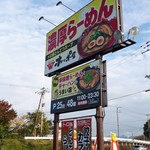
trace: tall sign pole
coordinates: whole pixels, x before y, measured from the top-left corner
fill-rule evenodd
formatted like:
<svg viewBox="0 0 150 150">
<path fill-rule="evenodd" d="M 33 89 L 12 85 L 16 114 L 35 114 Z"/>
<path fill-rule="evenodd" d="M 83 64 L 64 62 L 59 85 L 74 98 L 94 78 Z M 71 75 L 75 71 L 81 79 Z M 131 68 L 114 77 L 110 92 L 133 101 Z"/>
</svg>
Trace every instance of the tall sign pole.
<svg viewBox="0 0 150 150">
<path fill-rule="evenodd" d="M 103 101 L 103 93 L 102 95 L 103 91 L 103 69 L 102 56 L 100 55 L 98 55 L 98 58 L 100 62 L 100 106 L 96 108 L 96 116 L 97 132 L 97 150 L 104 150 L 104 141 L 103 136 L 104 138 L 103 131 L 103 109 L 102 111 L 103 103 L 102 105 Z"/>
<path fill-rule="evenodd" d="M 55 112 L 54 117 L 54 131 L 53 144 L 53 150 L 57 150 L 60 148 L 58 148 L 59 134 L 59 114 L 56 114 Z"/>
<path fill-rule="evenodd" d="M 97 130 L 97 150 L 104 150 L 104 146 L 103 133 L 103 119 L 102 106 L 98 106 L 100 107 L 96 108 L 96 116 Z"/>
</svg>

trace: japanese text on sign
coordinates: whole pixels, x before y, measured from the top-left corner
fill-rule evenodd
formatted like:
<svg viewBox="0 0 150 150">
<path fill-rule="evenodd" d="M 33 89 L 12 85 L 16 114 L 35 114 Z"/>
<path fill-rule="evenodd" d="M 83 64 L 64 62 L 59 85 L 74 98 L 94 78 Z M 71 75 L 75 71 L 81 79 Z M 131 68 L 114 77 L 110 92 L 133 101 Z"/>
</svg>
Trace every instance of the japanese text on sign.
<svg viewBox="0 0 150 150">
<path fill-rule="evenodd" d="M 76 13 L 68 19 L 48 33 L 47 32 L 46 49 L 46 54 L 45 61 L 46 59 L 45 68 L 45 75 L 50 75 L 54 73 L 58 70 L 62 69 L 69 66 L 70 65 L 75 65 L 75 62 L 81 62 L 85 58 L 89 56 L 94 55 L 93 51 L 96 52 L 101 50 L 102 49 L 110 47 L 114 44 L 113 32 L 114 32 L 118 29 L 118 25 L 117 21 L 118 21 L 117 11 L 116 0 L 93 0 L 92 2 L 87 5 L 87 6 Z M 86 37 L 90 40 L 84 40 L 88 43 L 82 42 L 84 43 L 80 43 L 81 38 L 83 38 L 83 36 L 88 35 L 88 32 L 93 29 L 92 28 L 96 28 L 96 29 L 100 28 L 100 30 L 96 31 L 90 38 Z M 95 45 L 96 49 L 92 51 L 91 48 Z M 85 46 L 89 46 L 86 49 Z M 105 28 L 104 30 L 102 29 Z M 93 41 L 96 40 L 98 41 Z"/>
<path fill-rule="evenodd" d="M 72 40 L 75 36 L 77 32 L 77 28 L 81 27 L 83 24 L 84 28 L 88 28 L 88 27 L 93 25 L 97 22 L 99 22 L 101 21 L 103 16 L 105 17 L 103 18 L 107 18 L 112 14 L 114 7 L 114 5 L 107 6 L 109 5 L 106 4 L 106 0 L 103 0 L 99 9 L 100 10 L 98 10 L 93 7 L 91 7 L 90 11 L 86 13 L 85 14 L 85 20 L 81 20 L 80 22 L 76 23 L 75 24 L 75 20 L 72 20 L 68 23 L 59 28 L 58 31 L 53 33 L 48 36 L 48 51 L 51 51 L 58 46 L 62 45 L 67 39 Z"/>
<path fill-rule="evenodd" d="M 62 150 L 73 150 L 73 135 L 74 125 L 74 121 L 72 120 L 68 121 L 63 121 L 62 124 Z"/>
<path fill-rule="evenodd" d="M 77 147 L 78 145 L 78 150 L 91 150 L 91 118 L 87 118 L 89 119 L 83 119 L 77 120 L 77 132 L 78 138 L 77 143 L 78 141 Z"/>
<path fill-rule="evenodd" d="M 86 64 L 79 67 L 77 67 L 71 70 L 61 74 L 53 77 L 52 80 L 52 94 L 51 109 L 51 113 L 72 111 L 77 110 L 88 109 L 89 107 L 91 108 L 99 106 L 100 98 L 100 69 L 99 60 L 97 60 Z"/>
</svg>

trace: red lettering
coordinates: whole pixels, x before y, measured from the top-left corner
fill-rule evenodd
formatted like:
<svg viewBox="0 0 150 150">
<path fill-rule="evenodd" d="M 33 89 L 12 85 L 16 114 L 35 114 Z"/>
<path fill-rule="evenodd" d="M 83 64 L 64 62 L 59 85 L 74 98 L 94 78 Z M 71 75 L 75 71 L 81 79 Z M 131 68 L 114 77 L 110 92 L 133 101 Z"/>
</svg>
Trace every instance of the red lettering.
<svg viewBox="0 0 150 150">
<path fill-rule="evenodd" d="M 106 18 L 107 18 L 112 14 L 113 10 L 113 5 L 107 6 L 106 4 L 106 0 L 103 0 L 101 5 L 98 17 L 98 22 L 100 22 L 101 21 L 103 16 Z"/>
<path fill-rule="evenodd" d="M 76 26 L 72 26 L 73 23 L 74 25 L 75 20 L 71 20 L 69 24 L 68 31 L 69 39 L 71 40 L 76 34 L 77 30 Z"/>
<path fill-rule="evenodd" d="M 67 27 L 67 24 L 63 26 L 58 30 L 58 43 L 57 44 L 58 46 L 63 44 L 64 42 L 67 38 L 66 32 L 67 28 L 66 30 Z"/>
<path fill-rule="evenodd" d="M 54 49 L 55 47 L 56 49 L 56 32 L 53 32 L 55 33 L 51 33 L 53 34 L 49 36 L 48 39 L 48 51 L 50 51 Z"/>
<path fill-rule="evenodd" d="M 90 12 L 87 12 L 85 15 L 85 23 L 84 24 L 86 28 L 90 26 L 90 25 L 94 25 L 97 19 L 98 12 L 96 11 L 98 10 L 96 10 L 92 7 Z"/>
</svg>

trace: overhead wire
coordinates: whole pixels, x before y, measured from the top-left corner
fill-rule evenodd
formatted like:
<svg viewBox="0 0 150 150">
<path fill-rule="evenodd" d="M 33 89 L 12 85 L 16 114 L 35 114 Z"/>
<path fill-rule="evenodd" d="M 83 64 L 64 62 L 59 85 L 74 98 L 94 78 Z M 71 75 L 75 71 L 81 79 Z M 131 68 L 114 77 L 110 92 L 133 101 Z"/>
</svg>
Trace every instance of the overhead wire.
<svg viewBox="0 0 150 150">
<path fill-rule="evenodd" d="M 108 101 L 111 101 L 122 98 L 127 97 L 138 94 L 144 92 L 149 92 L 150 90 L 150 89 L 145 89 L 147 90 L 143 90 L 136 92 L 124 95 L 114 98 L 109 99 Z"/>
<path fill-rule="evenodd" d="M 121 107 L 131 113 L 133 113 L 137 115 L 144 116 L 146 116 L 146 114 L 137 112 L 124 107 Z"/>
<path fill-rule="evenodd" d="M 128 58 L 130 60 L 132 59 L 129 57 L 134 57 L 140 55 L 136 53 L 134 53 L 129 55 L 124 56 L 124 58 L 119 60 L 113 64 L 108 67 L 111 68 L 107 71 L 109 71 L 115 68 L 113 67 L 116 66 L 118 66 L 119 67 L 120 66 L 116 64 L 121 64 L 125 62 L 127 62 Z M 110 59 L 109 61 L 111 61 Z M 116 68 L 118 67 L 115 67 Z"/>
<path fill-rule="evenodd" d="M 149 52 L 150 52 L 150 47 L 149 49 L 150 45 L 150 41 L 146 42 L 146 44 L 141 46 L 142 48 L 143 46 L 144 51 L 141 52 L 141 55 L 142 53 L 144 64 L 143 62 L 144 66 L 143 69 L 144 67 L 144 72 L 145 78 L 146 78 L 150 79 L 150 74 L 146 74 L 148 73 L 147 65 L 148 66 L 147 62 L 146 53 Z"/>
<path fill-rule="evenodd" d="M 127 128 L 125 127 L 131 128 L 133 128 L 136 129 L 134 128 L 138 129 L 142 129 L 142 127 L 136 126 L 131 126 L 123 123 L 122 125 L 121 123 L 121 128 Z M 116 122 L 112 123 L 106 123 L 104 122 L 105 125 L 116 126 Z M 143 125 L 144 125 L 144 124 L 143 123 Z"/>
<path fill-rule="evenodd" d="M 136 114 L 136 115 L 145 116 L 147 114 L 137 112 L 127 108 L 120 106 L 110 106 L 109 104 L 108 108 L 113 108 L 111 107 L 115 108 L 120 107 L 120 108 L 128 111 L 128 112 Z"/>
<path fill-rule="evenodd" d="M 1 85 L 6 86 L 16 87 L 29 88 L 38 88 L 40 87 L 27 86 L 20 85 L 14 84 L 2 83 L 0 83 L 0 86 L 3 86 Z"/>
<path fill-rule="evenodd" d="M 0 83 L 0 86 L 4 86 L 17 87 L 23 88 L 36 89 L 40 89 L 42 87 L 34 86 L 22 85 L 14 84 L 4 83 Z"/>
<path fill-rule="evenodd" d="M 108 69 L 111 70 L 114 69 L 114 68 L 112 68 L 114 65 L 117 65 L 119 67 L 119 65 L 116 64 L 121 64 L 125 62 L 127 62 L 128 58 L 129 60 L 133 60 L 133 59 L 131 59 L 131 57 L 139 56 L 142 55 L 142 52 L 141 52 L 145 47 L 144 46 L 146 46 L 146 44 L 148 44 L 148 46 L 150 46 L 150 44 L 148 44 L 150 41 L 147 41 L 146 43 L 138 48 L 138 49 L 132 50 L 132 53 L 129 54 L 129 53 L 127 55 L 124 56 L 124 58 L 109 66 L 109 68 L 112 68 L 112 69 Z M 109 60 L 107 61 L 111 61 L 112 59 Z M 149 51 L 149 50 L 148 50 Z M 138 53 L 137 53 L 138 52 Z M 116 68 L 116 67 L 115 68 Z"/>
<path fill-rule="evenodd" d="M 134 111 L 121 106 L 120 105 L 121 110 L 124 109 L 122 110 L 126 110 L 131 114 L 129 115 L 134 114 L 135 114 L 142 117 L 140 120 L 138 116 L 138 121 L 137 118 L 137 117 L 132 118 L 132 120 L 127 120 L 129 121 L 125 120 L 127 121 L 121 120 L 120 122 L 121 128 L 128 128 L 126 127 L 130 128 L 139 129 L 141 130 L 143 128 L 146 118 L 146 114 L 137 112 Z M 114 122 L 106 122 L 103 124 L 114 126 L 116 126 L 116 119 L 114 119 Z M 140 123 L 138 122 L 140 122 L 142 127 L 138 126 L 139 127 L 130 125 L 132 122 L 132 124 L 136 122 Z M 112 108 L 117 108 L 117 106 L 108 106 L 108 108 L 114 107 Z M 125 113 L 121 113 L 127 115 L 126 111 Z M 133 120 L 135 119 L 137 120 Z"/>
</svg>

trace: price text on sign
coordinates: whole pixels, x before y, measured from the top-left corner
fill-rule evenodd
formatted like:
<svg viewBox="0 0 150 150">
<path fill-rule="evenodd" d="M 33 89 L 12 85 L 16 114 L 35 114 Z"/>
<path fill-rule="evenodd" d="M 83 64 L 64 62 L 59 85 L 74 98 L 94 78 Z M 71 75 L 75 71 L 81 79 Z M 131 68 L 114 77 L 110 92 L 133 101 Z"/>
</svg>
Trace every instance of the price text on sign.
<svg viewBox="0 0 150 150">
<path fill-rule="evenodd" d="M 86 93 L 78 95 L 72 96 L 68 98 L 66 98 L 55 100 L 51 102 L 51 113 L 66 112 L 85 109 L 92 108 L 94 108 L 98 106 L 99 106 L 100 92 L 100 90 L 96 90 L 98 91 L 89 92 L 91 93 Z"/>
</svg>

